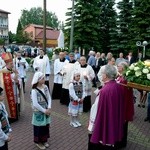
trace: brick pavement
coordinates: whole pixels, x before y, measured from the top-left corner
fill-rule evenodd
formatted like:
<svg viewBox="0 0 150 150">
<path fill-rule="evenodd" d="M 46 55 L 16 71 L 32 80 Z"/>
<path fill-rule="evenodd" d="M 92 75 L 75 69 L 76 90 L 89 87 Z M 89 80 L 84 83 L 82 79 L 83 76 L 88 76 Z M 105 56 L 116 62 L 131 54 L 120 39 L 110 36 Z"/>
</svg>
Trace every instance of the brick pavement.
<svg viewBox="0 0 150 150">
<path fill-rule="evenodd" d="M 51 126 L 50 133 L 51 136 L 49 140 L 50 146 L 47 150 L 87 150 L 87 145 L 88 139 L 87 132 L 87 128 L 89 113 L 84 113 L 81 118 L 82 126 L 83 127 L 78 128 L 74 128 L 70 126 L 69 125 L 69 118 L 67 115 L 67 107 L 63 105 L 60 105 L 59 101 L 57 100 L 53 100 L 52 103 L 52 122 Z M 31 122 L 32 113 L 31 106 L 30 96 L 29 95 L 31 79 L 32 79 L 32 75 L 30 72 L 28 75 L 29 77 L 28 82 L 26 86 L 25 101 L 25 109 L 21 114 L 19 121 L 15 122 L 11 124 L 13 130 L 12 135 L 13 135 L 13 139 L 9 144 L 9 150 L 38 150 L 38 149 L 33 142 L 33 134 Z M 125 150 L 150 150 L 150 123 L 145 122 L 143 121 L 146 115 L 146 108 L 138 108 L 135 104 L 135 117 L 133 122 L 129 124 L 128 144 Z M 53 82 L 53 78 L 52 76 L 50 80 L 51 84 L 51 88 L 52 90 Z M 93 101 L 95 100 L 94 94 L 92 97 Z"/>
</svg>

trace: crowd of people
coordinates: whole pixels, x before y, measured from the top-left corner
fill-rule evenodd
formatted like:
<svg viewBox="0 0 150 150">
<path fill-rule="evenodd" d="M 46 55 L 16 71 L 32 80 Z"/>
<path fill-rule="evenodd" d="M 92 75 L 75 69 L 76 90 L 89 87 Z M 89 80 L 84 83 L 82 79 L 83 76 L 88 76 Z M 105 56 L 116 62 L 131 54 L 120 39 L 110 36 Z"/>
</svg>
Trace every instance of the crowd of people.
<svg viewBox="0 0 150 150">
<path fill-rule="evenodd" d="M 68 123 L 71 127 L 76 128 L 82 126 L 79 116 L 90 111 L 88 131 L 89 133 L 88 150 L 116 150 L 127 146 L 128 124 L 129 121 L 133 121 L 134 111 L 134 99 L 136 95 L 132 88 L 125 86 L 127 83 L 123 73 L 127 67 L 136 61 L 142 58 L 140 54 L 140 58 L 135 59 L 130 51 L 128 56 L 124 57 L 122 52 L 117 59 L 114 58 L 112 53 L 109 52 L 105 57 L 105 53 L 90 51 L 88 57 L 81 56 L 77 49 L 76 51 L 68 54 L 65 52 L 60 52 L 58 57 L 55 57 L 54 62 L 54 76 L 53 89 L 50 89 L 50 85 L 49 81 L 51 73 L 51 68 L 48 56 L 41 48 L 39 51 L 39 55 L 35 57 L 33 62 L 34 74 L 31 85 L 31 94 L 33 114 L 32 119 L 34 141 L 37 147 L 41 149 L 45 149 L 49 146 L 48 142 L 49 134 L 49 128 L 51 121 L 51 114 L 52 100 L 59 100 L 61 105 L 66 105 L 68 108 L 68 114 L 70 117 L 70 122 Z M 24 99 L 26 76 L 26 72 L 28 69 L 29 65 L 24 57 L 22 57 L 20 51 L 16 52 L 13 59 L 11 53 L 7 52 L 3 53 L 0 58 L 0 129 L 0 149 L 7 150 L 8 146 L 7 144 L 11 139 L 11 128 L 8 122 L 18 118 L 19 114 L 18 109 L 19 107 L 19 111 L 23 110 L 24 103 Z M 92 105 L 91 99 L 93 86 L 96 89 L 94 93 L 96 94 L 96 99 Z M 144 121 L 150 121 L 150 103 L 148 103 L 148 107 L 147 116 Z M 148 96 L 148 102 L 150 98 L 150 93 L 144 93 L 144 98 Z M 4 119 L 7 123 L 6 126 L 3 126 Z M 144 105 L 140 104 L 144 101 L 140 101 L 139 107 Z M 143 91 L 140 91 L 142 97 Z M 50 94 L 52 90 L 52 97 Z"/>
</svg>

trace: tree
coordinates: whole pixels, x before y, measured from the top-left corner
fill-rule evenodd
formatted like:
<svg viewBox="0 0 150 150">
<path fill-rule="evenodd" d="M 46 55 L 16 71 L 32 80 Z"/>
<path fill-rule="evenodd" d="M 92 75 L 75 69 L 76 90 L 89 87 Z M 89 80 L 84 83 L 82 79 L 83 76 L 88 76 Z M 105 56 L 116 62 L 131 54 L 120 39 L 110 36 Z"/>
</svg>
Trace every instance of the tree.
<svg viewBox="0 0 150 150">
<path fill-rule="evenodd" d="M 117 48 L 118 40 L 118 34 L 116 20 L 117 20 L 117 16 L 116 12 L 114 8 L 115 0 L 101 0 L 100 3 L 101 12 L 100 17 L 100 34 L 99 32 L 100 38 L 100 42 L 102 49 L 103 52 L 108 53 L 109 51 L 113 51 L 113 54 L 115 50 L 119 49 Z"/>
<path fill-rule="evenodd" d="M 34 7 L 29 10 L 23 9 L 22 12 L 20 19 L 20 21 L 22 25 L 23 29 L 26 25 L 31 24 L 43 25 L 43 13 L 44 13 L 41 7 L 35 8 L 37 7 Z M 58 20 L 57 16 L 55 15 L 56 14 L 48 11 L 47 12 L 47 26 L 54 27 L 52 28 L 57 28 L 59 27 L 59 23 L 60 23 Z"/>
<path fill-rule="evenodd" d="M 117 22 L 118 28 L 119 42 L 118 49 L 126 54 L 131 50 L 131 48 L 129 44 L 132 39 L 132 34 L 133 33 L 129 32 L 129 29 L 131 25 L 132 14 L 133 4 L 130 0 L 123 0 L 119 2 L 118 1 L 117 7 L 119 10 L 118 16 L 118 20 Z"/>
<path fill-rule="evenodd" d="M 130 28 L 129 28 L 132 35 L 132 39 L 130 43 L 131 46 L 133 50 L 137 49 L 135 43 L 138 41 L 142 41 L 140 42 L 147 41 L 149 43 L 150 43 L 150 15 L 149 11 L 150 9 L 150 0 L 134 0 L 134 5 L 132 13 L 132 20 Z M 148 48 L 149 45 L 146 47 Z"/>
<path fill-rule="evenodd" d="M 25 32 L 23 32 L 23 29 L 20 21 L 19 19 L 18 23 L 16 37 L 16 42 L 19 43 L 25 43 L 29 41 L 30 41 L 28 34 Z"/>
<path fill-rule="evenodd" d="M 94 50 L 99 50 L 100 47 L 98 35 L 99 31 L 99 19 L 100 11 L 99 4 L 99 0 L 92 0 L 94 1 L 86 0 L 77 0 L 75 1 L 74 18 L 74 48 L 77 47 L 79 47 L 87 49 L 94 48 Z M 65 29 L 65 33 L 67 42 L 69 43 L 70 36 L 71 20 L 71 13 L 72 9 L 71 8 L 67 9 L 69 10 L 66 14 L 68 17 L 67 21 L 66 19 Z"/>
<path fill-rule="evenodd" d="M 5 40 L 1 38 L 0 39 L 0 45 L 4 45 L 5 44 Z"/>
<path fill-rule="evenodd" d="M 16 35 L 14 34 L 10 31 L 8 32 L 9 38 L 9 42 L 12 43 L 16 41 Z"/>
</svg>

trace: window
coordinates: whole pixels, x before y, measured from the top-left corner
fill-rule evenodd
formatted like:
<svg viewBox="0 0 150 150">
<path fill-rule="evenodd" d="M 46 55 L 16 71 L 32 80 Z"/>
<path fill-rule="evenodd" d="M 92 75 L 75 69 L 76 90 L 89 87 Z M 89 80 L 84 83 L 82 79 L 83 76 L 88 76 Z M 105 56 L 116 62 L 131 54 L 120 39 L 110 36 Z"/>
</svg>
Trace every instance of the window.
<svg viewBox="0 0 150 150">
<path fill-rule="evenodd" d="M 3 24 L 3 18 L 1 18 L 0 21 L 1 24 Z"/>
<path fill-rule="evenodd" d="M 3 35 L 3 30 L 0 30 L 0 35 Z"/>
</svg>

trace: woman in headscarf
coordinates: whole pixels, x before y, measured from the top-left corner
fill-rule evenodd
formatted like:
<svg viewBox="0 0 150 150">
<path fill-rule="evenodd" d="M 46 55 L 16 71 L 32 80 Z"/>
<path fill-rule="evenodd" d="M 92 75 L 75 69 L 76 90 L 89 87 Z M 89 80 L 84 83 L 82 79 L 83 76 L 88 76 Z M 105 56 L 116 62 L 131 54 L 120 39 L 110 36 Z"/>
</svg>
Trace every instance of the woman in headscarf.
<svg viewBox="0 0 150 150">
<path fill-rule="evenodd" d="M 41 72 L 36 72 L 33 77 L 32 83 L 31 100 L 32 98 L 33 114 L 32 121 L 34 132 L 34 141 L 36 144 L 38 148 L 43 149 L 47 149 L 45 148 L 50 146 L 49 145 L 47 142 L 48 138 L 50 137 L 49 132 L 50 117 L 51 111 L 51 98 L 48 87 L 44 84 L 45 82 L 45 75 Z"/>
</svg>

